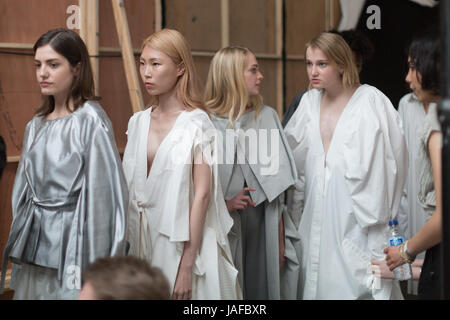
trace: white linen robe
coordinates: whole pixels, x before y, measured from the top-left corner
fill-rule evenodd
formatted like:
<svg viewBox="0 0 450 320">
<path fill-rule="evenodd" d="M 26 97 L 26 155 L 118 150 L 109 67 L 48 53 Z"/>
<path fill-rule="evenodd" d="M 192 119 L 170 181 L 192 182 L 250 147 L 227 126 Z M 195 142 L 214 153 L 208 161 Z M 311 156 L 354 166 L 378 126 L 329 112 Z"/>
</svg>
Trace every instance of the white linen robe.
<svg viewBox="0 0 450 320">
<path fill-rule="evenodd" d="M 189 216 L 194 194 L 192 168 L 194 156 L 202 152 L 211 169 L 210 202 L 207 210 L 201 246 L 193 268 L 192 299 L 241 299 L 242 295 L 237 280 L 237 270 L 233 265 L 227 235 L 233 223 L 226 207 L 217 173 L 217 165 L 212 159 L 214 152 L 214 143 L 205 132 L 214 128 L 207 114 L 201 110 L 183 111 L 176 120 L 171 130 L 162 142 L 155 156 L 150 172 L 147 178 L 147 146 L 152 107 L 133 115 L 128 124 L 128 140 L 124 155 L 123 164 L 125 174 L 130 192 L 127 238 L 130 243 L 130 253 L 149 260 L 153 266 L 160 267 L 170 282 L 171 293 L 174 287 L 179 265 L 184 249 L 184 242 L 189 241 Z"/>
<path fill-rule="evenodd" d="M 299 228 L 302 251 L 301 294 L 303 299 L 402 299 L 398 281 L 376 279 L 371 270 L 371 259 L 384 260 L 383 248 L 387 246 L 388 232 L 388 221 L 397 214 L 408 167 L 408 157 L 400 118 L 387 97 L 374 87 L 363 84 L 357 89 L 344 109 L 336 126 L 326 157 L 324 151 L 320 131 L 320 111 L 321 91 L 314 89 L 304 95 L 298 108 L 285 128 L 286 135 L 294 155 L 299 181 L 290 210 L 303 210 Z"/>
</svg>

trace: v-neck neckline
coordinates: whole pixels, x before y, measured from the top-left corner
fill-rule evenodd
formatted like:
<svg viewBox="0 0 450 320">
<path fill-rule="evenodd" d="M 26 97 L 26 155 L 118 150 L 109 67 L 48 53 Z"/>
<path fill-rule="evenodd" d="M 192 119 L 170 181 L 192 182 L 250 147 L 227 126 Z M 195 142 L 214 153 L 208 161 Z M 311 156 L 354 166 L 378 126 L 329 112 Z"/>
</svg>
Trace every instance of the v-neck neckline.
<svg viewBox="0 0 450 320">
<path fill-rule="evenodd" d="M 153 109 L 153 105 L 149 108 L 148 119 L 148 123 L 146 131 L 145 148 L 145 167 L 146 181 L 150 181 L 149 180 L 151 176 L 153 167 L 156 160 L 158 156 L 160 148 L 161 148 L 173 130 L 176 126 L 178 121 L 183 114 L 188 111 L 184 110 L 183 110 L 176 118 L 172 127 L 168 132 L 159 145 L 155 153 L 150 169 L 149 171 L 148 156 L 148 149 L 149 135 L 151 123 L 151 114 Z"/>
<path fill-rule="evenodd" d="M 334 144 L 336 133 L 339 133 L 338 129 L 340 128 L 341 120 L 349 107 L 350 104 L 356 95 L 357 93 L 364 85 L 360 85 L 353 93 L 352 95 L 347 102 L 345 106 L 338 119 L 331 138 L 327 152 L 325 152 L 325 150 L 323 141 L 321 133 L 321 101 L 323 94 L 321 90 L 319 97 L 319 104 L 318 121 L 318 125 L 319 135 L 321 143 L 322 148 L 322 152 L 324 156 L 324 168 L 326 165 L 326 160 Z"/>
</svg>

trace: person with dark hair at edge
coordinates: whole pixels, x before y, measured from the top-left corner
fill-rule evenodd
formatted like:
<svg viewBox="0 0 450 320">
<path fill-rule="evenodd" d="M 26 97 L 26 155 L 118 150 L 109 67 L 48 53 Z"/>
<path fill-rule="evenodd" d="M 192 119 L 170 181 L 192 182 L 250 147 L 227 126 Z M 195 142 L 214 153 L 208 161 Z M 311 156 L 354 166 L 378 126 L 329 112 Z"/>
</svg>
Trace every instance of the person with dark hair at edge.
<svg viewBox="0 0 450 320">
<path fill-rule="evenodd" d="M 439 299 L 441 295 L 442 271 L 441 273 L 442 253 L 440 243 L 442 239 L 442 168 L 441 158 L 442 140 L 441 128 L 437 113 L 437 105 L 441 99 L 440 90 L 440 40 L 438 32 L 421 34 L 413 40 L 409 48 L 408 59 L 409 70 L 406 79 L 414 95 L 423 106 L 425 114 L 422 131 L 420 131 L 416 162 L 418 182 L 416 196 L 425 212 L 427 220 L 424 226 L 409 240 L 398 247 L 388 247 L 383 251 L 387 254 L 386 263 L 391 271 L 398 266 L 407 263 L 413 264 L 417 255 L 426 250 L 425 258 L 419 280 L 418 293 L 420 299 Z"/>
</svg>

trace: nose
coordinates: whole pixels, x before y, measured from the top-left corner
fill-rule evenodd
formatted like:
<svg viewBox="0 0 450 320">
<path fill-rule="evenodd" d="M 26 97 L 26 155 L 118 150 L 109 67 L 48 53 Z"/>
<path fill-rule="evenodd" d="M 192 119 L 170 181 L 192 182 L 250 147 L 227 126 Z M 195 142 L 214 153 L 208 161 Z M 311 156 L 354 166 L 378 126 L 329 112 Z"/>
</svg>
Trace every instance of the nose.
<svg viewBox="0 0 450 320">
<path fill-rule="evenodd" d="M 407 75 L 405 79 L 405 80 L 407 83 L 411 83 L 411 72 L 412 74 L 410 67 L 407 74 Z"/>
<path fill-rule="evenodd" d="M 317 75 L 318 73 L 318 67 L 315 65 L 314 64 L 311 68 L 311 74 L 313 75 Z"/>
<path fill-rule="evenodd" d="M 39 69 L 38 73 L 40 77 L 45 78 L 48 76 L 48 71 L 46 67 L 44 66 L 46 65 L 41 65 Z"/>
<path fill-rule="evenodd" d="M 259 77 L 259 81 L 261 81 L 265 78 L 264 77 L 261 72 L 258 72 L 259 76 L 258 79 Z"/>
<path fill-rule="evenodd" d="M 146 65 L 145 68 L 145 70 L 144 74 L 147 78 L 151 78 L 151 67 L 150 65 Z"/>
</svg>

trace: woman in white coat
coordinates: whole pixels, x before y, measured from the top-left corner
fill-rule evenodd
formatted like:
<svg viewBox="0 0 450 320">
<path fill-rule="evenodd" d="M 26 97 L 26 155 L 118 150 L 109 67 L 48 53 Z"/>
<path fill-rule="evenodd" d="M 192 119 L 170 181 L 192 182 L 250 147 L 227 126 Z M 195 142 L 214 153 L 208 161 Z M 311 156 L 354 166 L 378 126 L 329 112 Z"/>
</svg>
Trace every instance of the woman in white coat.
<svg viewBox="0 0 450 320">
<path fill-rule="evenodd" d="M 236 299 L 242 297 L 237 281 L 237 271 L 233 266 L 227 235 L 232 225 L 217 178 L 217 167 L 212 158 L 214 151 L 213 140 L 206 134 L 213 126 L 206 112 L 202 110 L 202 104 L 198 92 L 197 77 L 189 45 L 183 36 L 175 30 L 165 29 L 150 36 L 144 41 L 140 58 L 140 75 L 151 98 L 150 107 L 133 115 L 128 124 L 128 141 L 124 155 L 123 165 L 130 192 L 128 240 L 131 246 L 129 253 L 148 259 L 152 265 L 161 268 L 169 281 L 173 299 Z"/>
<path fill-rule="evenodd" d="M 388 280 L 375 281 L 371 268 L 371 259 L 383 255 L 383 245 L 388 239 L 388 221 L 396 216 L 407 171 L 408 157 L 400 117 L 387 97 L 377 89 L 368 85 L 361 85 L 351 50 L 342 37 L 329 33 L 321 33 L 307 44 L 306 57 L 307 70 L 310 81 L 310 90 L 303 96 L 297 109 L 285 128 L 286 135 L 293 152 L 300 182 L 295 193 L 292 210 L 302 212 L 299 230 L 302 249 L 301 289 L 302 299 L 394 299 L 402 297 L 398 283 Z"/>
</svg>

